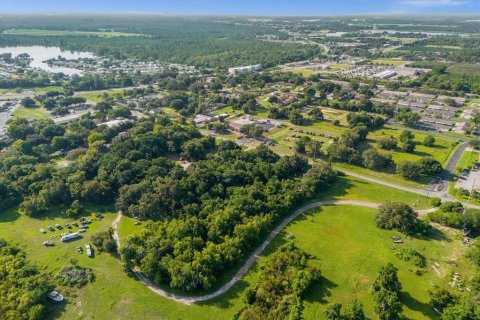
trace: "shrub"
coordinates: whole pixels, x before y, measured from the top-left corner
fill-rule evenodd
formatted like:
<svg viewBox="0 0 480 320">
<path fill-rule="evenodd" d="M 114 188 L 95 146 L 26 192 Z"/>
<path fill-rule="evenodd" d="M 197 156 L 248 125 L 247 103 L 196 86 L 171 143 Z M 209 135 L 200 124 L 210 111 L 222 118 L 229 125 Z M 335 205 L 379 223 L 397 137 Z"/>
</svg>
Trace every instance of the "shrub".
<svg viewBox="0 0 480 320">
<path fill-rule="evenodd" d="M 387 202 L 379 207 L 376 217 L 376 223 L 379 228 L 390 230 L 394 229 L 404 233 L 412 233 L 417 230 L 417 226 L 419 225 L 419 221 L 417 217 L 417 213 L 408 205 L 404 203 L 400 202 Z"/>
<path fill-rule="evenodd" d="M 107 231 L 100 232 L 92 236 L 91 241 L 94 246 L 101 252 L 104 251 L 110 253 L 117 253 L 117 248 L 115 240 L 113 238 L 113 229 L 111 228 Z"/>
<path fill-rule="evenodd" d="M 59 283 L 60 285 L 79 288 L 84 286 L 89 282 L 93 281 L 94 277 L 93 271 L 91 269 L 85 268 L 75 265 L 69 266 L 64 266 L 56 276 L 55 278 Z"/>
<path fill-rule="evenodd" d="M 440 198 L 435 198 L 431 199 L 431 205 L 434 207 L 439 207 L 442 203 L 442 202 Z"/>
</svg>

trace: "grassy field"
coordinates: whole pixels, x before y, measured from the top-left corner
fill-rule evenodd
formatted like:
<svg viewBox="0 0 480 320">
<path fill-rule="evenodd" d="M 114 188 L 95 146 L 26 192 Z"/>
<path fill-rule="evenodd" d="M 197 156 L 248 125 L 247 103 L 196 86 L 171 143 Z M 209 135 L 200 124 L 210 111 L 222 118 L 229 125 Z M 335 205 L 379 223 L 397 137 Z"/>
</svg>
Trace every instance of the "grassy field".
<svg viewBox="0 0 480 320">
<path fill-rule="evenodd" d="M 465 169 L 469 170 L 470 169 L 478 162 L 479 158 L 479 154 L 478 152 L 470 151 L 464 151 L 461 156 L 456 166 L 455 171 L 459 173 L 463 170 Z"/>
<path fill-rule="evenodd" d="M 47 110 L 42 107 L 32 108 L 18 107 L 14 112 L 14 117 L 19 118 L 28 118 L 41 119 L 45 119 L 50 118 L 50 115 Z"/>
<path fill-rule="evenodd" d="M 452 74 L 459 75 L 480 75 L 480 65 L 476 64 L 455 64 L 447 68 L 447 71 Z"/>
<path fill-rule="evenodd" d="M 119 37 L 146 36 L 142 34 L 129 33 L 110 31 L 83 31 L 61 30 L 54 30 L 32 29 L 13 29 L 11 30 L 7 30 L 2 33 L 6 34 L 17 35 L 42 36 L 68 36 L 75 35 L 82 36 L 86 36 L 109 37 L 107 38 L 115 37 Z"/>
<path fill-rule="evenodd" d="M 409 62 L 407 61 L 398 59 L 390 58 L 382 58 L 378 59 L 374 59 L 370 61 L 371 64 L 378 65 L 398 66 L 399 66 Z"/>
<path fill-rule="evenodd" d="M 88 100 L 92 101 L 97 102 L 104 100 L 105 95 L 110 96 L 112 96 L 116 94 L 123 94 L 123 89 L 111 89 L 113 90 L 103 91 L 97 91 L 83 92 L 76 94 L 79 96 L 83 97 Z"/>
<path fill-rule="evenodd" d="M 429 48 L 434 48 L 447 49 L 456 50 L 460 50 L 463 48 L 459 46 L 447 45 L 427 45 L 424 47 Z"/>
<path fill-rule="evenodd" d="M 388 200 L 393 201 L 401 201 L 407 203 L 416 209 L 424 209 L 431 208 L 431 198 L 408 192 L 376 184 L 349 176 L 345 176 L 341 177 L 338 177 L 336 183 L 331 186 L 318 197 L 314 200 L 329 200 L 333 199 L 338 200 L 360 200 L 369 201 L 377 203 L 383 203 Z"/>
<path fill-rule="evenodd" d="M 331 70 L 343 70 L 348 69 L 351 67 L 347 64 L 333 64 L 329 65 L 329 67 Z"/>
<path fill-rule="evenodd" d="M 270 148 L 281 155 L 290 155 L 294 154 L 293 146 L 296 140 L 293 136 L 307 135 L 315 139 L 323 141 L 325 150 L 330 138 L 328 137 L 337 136 L 347 129 L 342 126 L 336 126 L 327 121 L 322 121 L 306 126 L 294 126 L 285 121 L 286 127 L 273 129 L 269 132 L 265 133 L 266 137 L 276 142 L 276 145 Z M 429 134 L 424 132 L 414 131 L 416 146 L 415 152 L 411 153 L 406 153 L 399 150 L 389 151 L 395 163 L 406 161 L 418 161 L 425 157 L 431 157 L 444 164 L 448 161 L 456 147 L 455 139 L 442 136 L 435 136 L 436 141 L 434 146 L 428 147 L 423 145 L 423 140 Z M 408 181 L 396 174 L 391 170 L 386 172 L 376 171 L 357 166 L 341 163 L 335 163 L 334 166 L 340 170 L 344 170 L 374 178 L 381 179 L 387 179 L 398 184 L 410 187 L 422 188 L 432 180 L 428 177 L 424 177 L 419 181 Z M 384 137 L 393 136 L 398 138 L 402 130 L 392 127 L 387 126 L 382 129 L 374 131 L 369 133 L 367 142 L 372 147 L 378 149 L 378 140 Z M 338 120 L 342 123 L 345 123 L 345 117 L 346 113 L 341 111 L 325 109 L 324 114 L 327 119 Z"/>
<path fill-rule="evenodd" d="M 399 278 L 403 286 L 401 297 L 405 316 L 410 319 L 436 319 L 435 313 L 428 303 L 429 299 L 428 291 L 432 288 L 431 281 L 440 286 L 446 286 L 453 271 L 459 272 L 463 278 L 470 276 L 474 268 L 463 258 L 465 249 L 461 242 L 461 233 L 453 231 L 440 232 L 438 230 L 423 238 L 407 238 L 398 248 L 413 248 L 427 257 L 428 265 L 424 274 L 419 276 L 411 271 L 414 267 L 411 263 L 398 260 L 393 254 L 394 245 L 390 237 L 397 232 L 377 229 L 374 224 L 374 210 L 367 208 L 348 206 L 326 206 L 307 213 L 288 226 L 269 248 L 267 252 L 272 252 L 279 246 L 293 236 L 298 247 L 313 255 L 317 259 L 313 262 L 322 272 L 322 282 L 312 289 L 306 299 L 304 315 L 305 319 L 321 319 L 327 304 L 333 302 L 347 304 L 356 298 L 362 301 L 368 318 L 373 318 L 373 303 L 370 291 L 371 284 L 380 266 L 392 261 L 399 270 Z M 452 262 L 457 262 L 458 268 L 452 267 Z"/>
<path fill-rule="evenodd" d="M 395 162 L 406 161 L 417 161 L 424 157 L 431 157 L 443 164 L 449 159 L 451 154 L 455 148 L 455 140 L 441 136 L 435 136 L 435 144 L 431 147 L 427 147 L 423 145 L 424 138 L 430 134 L 416 131 L 414 132 L 416 145 L 415 153 L 407 153 L 398 151 L 392 152 L 392 157 Z M 385 128 L 369 133 L 368 137 L 368 141 L 377 147 L 377 143 L 380 138 L 392 135 L 397 138 L 400 136 L 402 130 L 390 127 L 385 127 Z"/>
<path fill-rule="evenodd" d="M 398 41 L 402 43 L 403 44 L 410 44 L 415 42 L 421 39 L 417 38 L 414 38 L 402 37 L 388 36 L 382 37 L 384 38 L 393 41 Z"/>
<path fill-rule="evenodd" d="M 94 221 L 82 239 L 71 243 L 59 243 L 58 238 L 61 231 L 49 232 L 45 235 L 39 232 L 39 228 L 58 223 L 62 225 L 70 220 L 61 217 L 56 211 L 36 218 L 32 218 L 20 215 L 13 209 L 0 214 L 0 237 L 16 243 L 25 250 L 29 257 L 45 270 L 54 274 L 63 266 L 76 262 L 80 266 L 92 268 L 96 276 L 95 281 L 80 289 L 75 289 L 64 287 L 58 288 L 66 297 L 66 303 L 61 305 L 51 305 L 52 313 L 48 319 L 153 319 L 194 319 L 198 320 L 217 319 L 230 319 L 234 313 L 243 303 L 243 292 L 247 286 L 254 283 L 259 275 L 259 267 L 264 262 L 264 257 L 225 295 L 212 301 L 188 306 L 170 301 L 154 294 L 140 282 L 124 273 L 119 259 L 108 254 L 95 252 L 95 258 L 88 258 L 83 254 L 77 254 L 76 248 L 90 241 L 91 235 L 98 231 L 109 229 L 116 214 L 113 208 L 96 208 L 104 213 L 103 221 Z M 404 201 L 408 203 L 416 203 L 417 208 L 429 208 L 429 198 L 373 184 L 348 177 L 339 177 L 338 181 L 319 196 L 316 200 L 327 199 L 355 199 L 382 202 L 386 199 Z M 143 221 L 141 225 L 134 225 L 135 220 L 124 216 L 119 225 L 119 233 L 122 239 L 134 234 L 138 234 L 148 222 Z M 319 298 L 317 294 L 312 294 L 308 299 L 305 319 L 311 319 L 312 310 L 318 310 L 324 307 L 325 300 Z M 283 233 L 269 249 L 270 253 L 283 242 L 285 233 Z M 51 239 L 56 242 L 56 247 L 42 247 L 42 242 Z M 328 274 L 329 266 L 321 266 L 324 276 Z M 347 259 L 337 253 L 331 260 Z M 301 218 L 291 225 L 296 228 L 298 222 L 305 218 Z M 332 279 L 328 278 L 324 282 L 327 286 Z M 355 212 L 362 212 L 361 208 L 355 208 Z M 342 212 L 342 206 L 334 211 Z M 311 237 L 321 236 L 312 233 Z M 56 239 L 50 237 L 56 235 Z M 309 231 L 307 226 L 304 230 Z"/>
</svg>

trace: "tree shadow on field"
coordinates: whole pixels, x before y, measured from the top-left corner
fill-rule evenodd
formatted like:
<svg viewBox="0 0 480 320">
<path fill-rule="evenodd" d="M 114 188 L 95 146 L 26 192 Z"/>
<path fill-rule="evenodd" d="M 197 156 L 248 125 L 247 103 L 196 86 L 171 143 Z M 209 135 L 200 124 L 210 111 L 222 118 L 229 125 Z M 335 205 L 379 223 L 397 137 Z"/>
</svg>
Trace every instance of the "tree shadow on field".
<svg viewBox="0 0 480 320">
<path fill-rule="evenodd" d="M 318 302 L 324 304 L 328 302 L 326 298 L 331 296 L 332 294 L 331 290 L 339 286 L 323 276 L 321 276 L 320 280 L 315 284 L 310 287 L 305 294 L 305 300 L 311 302 Z"/>
<path fill-rule="evenodd" d="M 417 233 L 411 236 L 414 238 L 422 240 L 431 241 L 441 241 L 452 242 L 452 238 L 451 240 L 445 233 L 438 229 L 432 226 L 429 230 L 423 233 Z"/>
<path fill-rule="evenodd" d="M 426 303 L 421 302 L 416 299 L 410 295 L 410 293 L 402 291 L 400 294 L 400 299 L 402 303 L 403 303 L 405 307 L 413 311 L 420 312 L 425 316 L 428 318 L 432 319 L 436 319 L 437 318 L 432 306 Z M 411 319 L 413 320 L 413 318 L 404 317 L 403 319 Z"/>
<path fill-rule="evenodd" d="M 17 220 L 20 216 L 20 215 L 18 212 L 17 208 L 11 208 L 1 212 L 0 213 L 0 223 L 12 222 Z"/>
</svg>

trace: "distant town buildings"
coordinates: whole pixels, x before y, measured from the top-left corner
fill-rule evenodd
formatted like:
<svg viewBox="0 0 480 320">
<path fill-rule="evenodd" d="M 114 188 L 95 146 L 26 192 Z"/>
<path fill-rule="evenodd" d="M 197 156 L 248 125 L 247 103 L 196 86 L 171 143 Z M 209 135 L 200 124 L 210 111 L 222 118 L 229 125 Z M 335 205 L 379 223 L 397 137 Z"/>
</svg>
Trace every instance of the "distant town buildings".
<svg viewBox="0 0 480 320">
<path fill-rule="evenodd" d="M 234 75 L 238 74 L 247 73 L 258 71 L 260 71 L 262 68 L 261 64 L 258 64 L 254 65 L 240 67 L 237 67 L 229 68 L 228 71 L 229 74 Z"/>
</svg>

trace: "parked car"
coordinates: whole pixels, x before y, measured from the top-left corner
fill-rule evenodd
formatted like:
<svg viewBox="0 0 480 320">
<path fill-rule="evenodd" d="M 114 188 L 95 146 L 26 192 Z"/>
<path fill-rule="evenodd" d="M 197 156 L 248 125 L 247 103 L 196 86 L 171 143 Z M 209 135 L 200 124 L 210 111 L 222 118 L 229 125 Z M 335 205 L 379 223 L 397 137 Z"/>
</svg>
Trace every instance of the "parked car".
<svg viewBox="0 0 480 320">
<path fill-rule="evenodd" d="M 72 228 L 69 223 L 66 223 L 65 226 L 69 229 L 71 229 Z"/>
<path fill-rule="evenodd" d="M 61 225 L 57 223 L 56 225 L 55 223 L 55 227 L 60 230 L 62 229 L 62 226 Z"/>
<path fill-rule="evenodd" d="M 83 251 L 82 247 L 78 246 L 77 248 L 77 252 L 79 253 L 83 253 Z"/>
<path fill-rule="evenodd" d="M 47 241 L 43 242 L 43 245 L 47 247 L 50 246 L 54 246 L 54 243 L 51 241 Z"/>
<path fill-rule="evenodd" d="M 51 231 L 55 231 L 55 229 L 51 226 L 46 227 Z"/>
<path fill-rule="evenodd" d="M 82 233 L 86 232 L 86 229 L 85 228 L 81 228 L 77 231 L 80 233 Z"/>
<path fill-rule="evenodd" d="M 58 292 L 56 291 L 52 291 L 52 292 L 48 294 L 48 297 L 52 300 L 56 302 L 60 302 L 63 301 L 64 297 Z"/>
<path fill-rule="evenodd" d="M 41 233 L 46 233 L 46 230 L 43 228 L 41 228 L 39 229 Z"/>
</svg>

